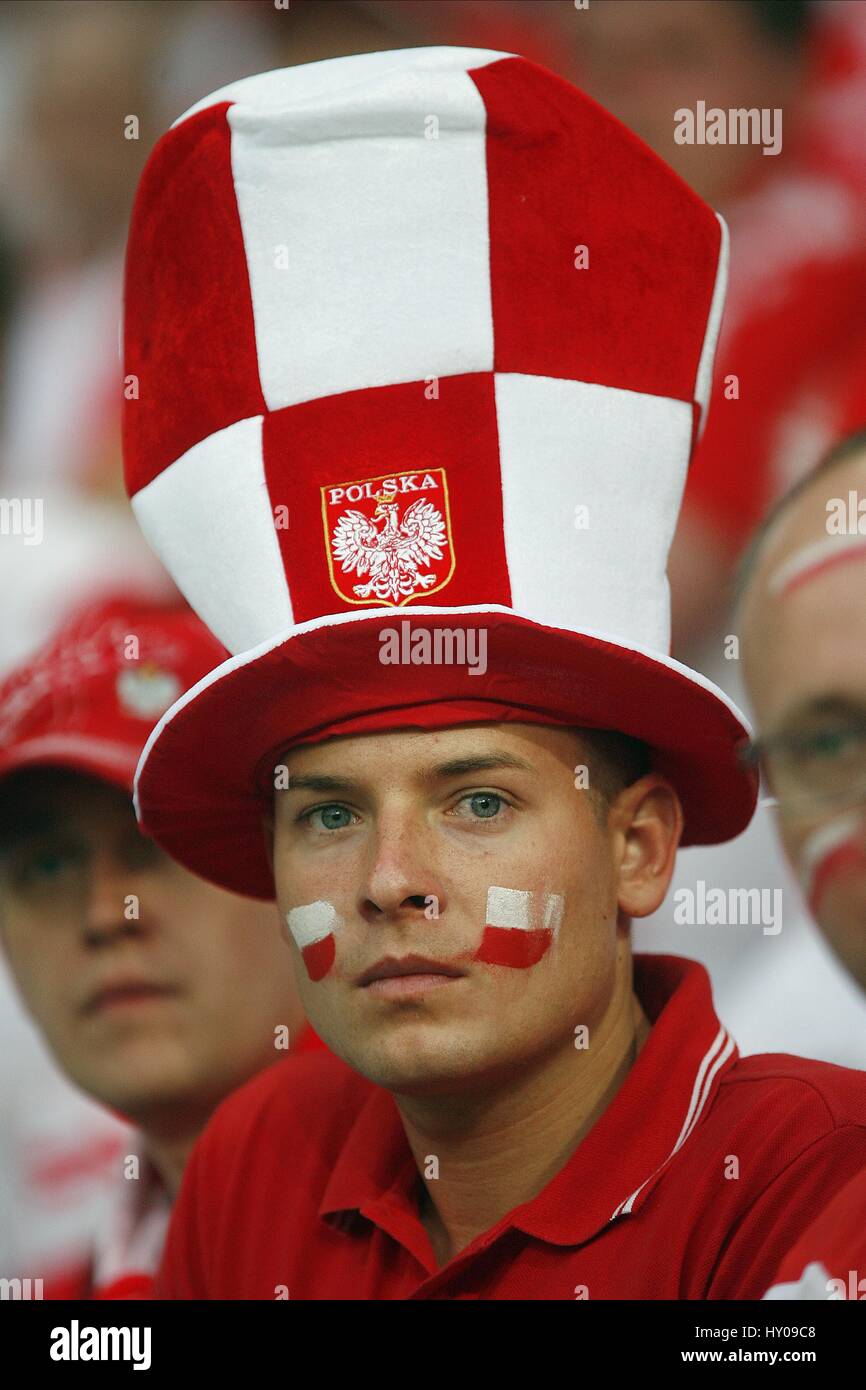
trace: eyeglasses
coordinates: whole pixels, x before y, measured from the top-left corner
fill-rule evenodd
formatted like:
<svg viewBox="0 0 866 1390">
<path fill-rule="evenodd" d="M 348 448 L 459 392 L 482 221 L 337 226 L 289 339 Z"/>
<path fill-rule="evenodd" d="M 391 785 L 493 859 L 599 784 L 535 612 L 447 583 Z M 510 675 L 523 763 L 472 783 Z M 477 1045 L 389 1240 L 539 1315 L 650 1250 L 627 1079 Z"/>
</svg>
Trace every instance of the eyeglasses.
<svg viewBox="0 0 866 1390">
<path fill-rule="evenodd" d="M 806 817 L 830 808 L 866 802 L 866 720 L 845 720 L 820 725 L 812 730 L 791 730 L 752 740 L 740 748 L 740 760 L 745 767 L 760 767 L 781 814 Z"/>
</svg>

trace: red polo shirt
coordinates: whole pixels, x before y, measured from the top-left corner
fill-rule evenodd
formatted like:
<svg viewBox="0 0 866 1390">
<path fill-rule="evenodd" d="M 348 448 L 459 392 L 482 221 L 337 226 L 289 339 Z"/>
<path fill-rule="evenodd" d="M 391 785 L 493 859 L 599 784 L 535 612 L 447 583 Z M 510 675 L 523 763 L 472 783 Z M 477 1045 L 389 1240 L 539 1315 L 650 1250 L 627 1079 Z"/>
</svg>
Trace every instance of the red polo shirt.
<svg viewBox="0 0 866 1390">
<path fill-rule="evenodd" d="M 764 1297 L 773 1299 L 866 1301 L 866 1168 L 834 1196 L 834 1197 L 785 1258 L 772 1287 Z"/>
<path fill-rule="evenodd" d="M 818 1210 L 866 1163 L 866 1074 L 780 1054 L 739 1059 L 736 1045 L 715 1017 L 708 975 L 702 965 L 674 957 L 637 955 L 634 986 L 653 1028 L 627 1078 L 592 1130 L 538 1195 L 511 1211 L 439 1270 L 418 1211 L 419 1177 L 393 1097 L 327 1053 L 272 1067 L 224 1101 L 194 1149 L 177 1199 L 155 1297 L 182 1299 L 646 1299 L 761 1298 L 785 1254 Z"/>
</svg>

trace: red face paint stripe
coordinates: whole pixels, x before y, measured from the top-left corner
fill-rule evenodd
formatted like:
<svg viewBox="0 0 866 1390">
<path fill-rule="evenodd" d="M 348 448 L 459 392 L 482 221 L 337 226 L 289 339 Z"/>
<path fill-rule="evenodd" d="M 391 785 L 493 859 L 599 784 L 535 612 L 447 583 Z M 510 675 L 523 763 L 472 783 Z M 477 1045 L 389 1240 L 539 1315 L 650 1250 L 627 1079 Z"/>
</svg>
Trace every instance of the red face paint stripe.
<svg viewBox="0 0 866 1390">
<path fill-rule="evenodd" d="M 333 965 L 335 957 L 335 937 L 330 934 L 302 949 L 302 956 L 310 980 L 316 982 L 320 980 L 329 972 Z"/>
<path fill-rule="evenodd" d="M 551 930 L 528 931 L 518 928 L 500 928 L 487 925 L 484 930 L 481 944 L 475 956 L 478 961 L 517 968 L 527 968 L 537 963 L 544 955 L 552 942 L 553 934 Z"/>
<path fill-rule="evenodd" d="M 862 561 L 866 556 L 866 540 L 862 544 L 850 545 L 840 549 L 837 554 L 826 556 L 792 576 L 782 587 L 779 596 L 786 596 L 797 589 L 806 582 L 815 578 L 829 570 L 834 569 L 848 561 L 858 560 Z"/>
</svg>

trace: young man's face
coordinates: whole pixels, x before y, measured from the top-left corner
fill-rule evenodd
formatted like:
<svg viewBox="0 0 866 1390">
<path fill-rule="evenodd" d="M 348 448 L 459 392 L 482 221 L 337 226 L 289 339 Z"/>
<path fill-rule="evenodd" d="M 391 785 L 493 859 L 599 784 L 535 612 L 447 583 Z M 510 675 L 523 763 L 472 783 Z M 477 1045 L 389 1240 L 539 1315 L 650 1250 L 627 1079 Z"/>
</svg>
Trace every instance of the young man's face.
<svg viewBox="0 0 866 1390">
<path fill-rule="evenodd" d="M 275 794 L 274 869 L 280 913 L 297 950 L 299 987 L 309 1019 L 332 1048 L 369 1079 L 402 1094 L 468 1091 L 504 1081 L 516 1066 L 574 1044 L 575 1027 L 600 1022 L 631 949 L 625 915 L 646 915 L 661 903 L 670 877 L 681 823 L 676 794 L 654 774 L 620 795 L 604 826 L 597 801 L 575 785 L 575 766 L 587 760 L 573 731 L 509 723 L 340 738 L 290 751 L 282 761 L 289 771 L 289 788 Z M 402 962 L 411 954 L 453 971 L 453 978 L 426 978 L 422 963 L 413 981 L 367 982 L 367 974 L 386 958 Z"/>
<path fill-rule="evenodd" d="M 866 536 L 849 527 L 851 535 L 837 530 L 843 510 L 851 523 L 849 493 L 857 500 L 866 497 L 866 453 L 862 452 L 830 470 L 793 503 L 769 534 L 740 614 L 746 680 L 760 736 L 795 736 L 789 752 L 776 753 L 778 772 L 772 790 L 779 798 L 779 826 L 786 853 L 798 874 L 813 915 L 841 960 L 866 988 L 866 600 Z"/>
<path fill-rule="evenodd" d="M 190 875 L 139 833 L 129 795 L 104 783 L 69 772 L 45 769 L 22 772 L 3 784 L 0 832 L 0 933 L 10 967 L 28 1008 L 64 1070 L 87 1092 L 143 1124 L 161 1108 L 182 1101 L 199 1115 L 261 1067 L 286 1055 L 275 1048 L 274 1028 L 299 1020 L 297 996 L 273 907 L 232 895 Z"/>
</svg>

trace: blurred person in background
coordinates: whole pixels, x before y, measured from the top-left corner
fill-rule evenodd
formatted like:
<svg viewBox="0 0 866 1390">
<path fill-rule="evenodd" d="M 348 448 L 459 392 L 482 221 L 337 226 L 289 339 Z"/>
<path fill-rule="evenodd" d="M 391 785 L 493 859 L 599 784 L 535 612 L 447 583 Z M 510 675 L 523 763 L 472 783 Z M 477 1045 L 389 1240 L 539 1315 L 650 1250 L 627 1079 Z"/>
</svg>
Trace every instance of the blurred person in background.
<svg viewBox="0 0 866 1390">
<path fill-rule="evenodd" d="M 142 144 L 128 118 L 135 118 L 145 139 L 151 123 L 151 81 L 163 24 L 153 21 L 161 7 L 153 4 L 95 4 L 18 6 L 6 20 L 4 39 L 17 64 L 8 77 L 16 91 L 2 143 L 3 192 L 0 213 L 19 262 L 18 304 L 6 350 L 7 398 L 2 434 L 3 484 L 6 490 L 40 492 L 57 483 L 109 491 L 116 472 L 120 377 L 117 345 L 123 237 L 141 161 Z"/>
<path fill-rule="evenodd" d="M 107 1187 L 127 1140 L 128 1126 L 83 1094 L 59 1070 L 31 1019 L 25 1012 L 0 951 L 0 1270 L 14 1275 L 31 1267 L 50 1269 L 67 1266 L 108 1212 Z M 0 542 L 0 655 L 3 665 L 32 651 L 56 620 L 58 606 L 83 583 L 91 584 L 111 552 L 110 565 L 116 566 L 117 535 L 99 525 L 101 517 L 81 516 L 81 508 L 64 514 L 65 544 L 34 548 L 5 524 L 12 511 L 3 511 L 4 530 Z M 6 394 L 1 354 L 18 287 L 17 260 L 0 224 L 0 403 Z M 133 539 L 133 554 L 144 554 L 137 534 Z M 149 571 L 157 571 L 156 562 L 150 557 Z"/>
<path fill-rule="evenodd" d="M 751 755 L 761 763 L 774 798 L 780 836 L 820 932 L 861 989 L 866 992 L 866 586 L 866 428 L 838 444 L 773 510 L 749 550 L 743 566 L 739 612 L 746 682 L 756 715 L 758 734 Z M 866 1170 L 841 1190 L 783 1262 L 769 1298 L 863 1298 L 866 1294 Z M 845 530 L 834 528 L 841 509 L 855 522 Z M 866 1065 L 866 1026 L 858 1036 L 862 1065 Z"/>
<path fill-rule="evenodd" d="M 120 472 L 119 415 L 123 382 L 118 358 L 124 236 L 144 153 L 163 124 L 214 83 L 257 69 L 271 57 L 270 41 L 252 6 L 241 4 L 186 3 L 182 0 L 69 0 L 61 5 L 38 2 L 7 6 L 1 20 L 7 94 L 4 127 L 0 140 L 0 219 L 18 258 L 18 303 L 6 352 L 7 402 L 0 426 L 0 487 L 40 492 L 59 487 L 124 503 Z"/>
<path fill-rule="evenodd" d="M 189 611 L 122 599 L 99 599 L 69 619 L 36 658 L 8 676 L 0 689 L 0 941 L 21 996 L 61 1068 L 78 1087 L 136 1125 L 134 1135 L 114 1161 L 115 1204 L 87 1261 L 73 1270 L 48 1272 L 45 1297 L 149 1297 L 170 1211 L 188 1153 L 213 1110 L 233 1089 L 261 1069 L 293 1052 L 322 1046 L 305 1021 L 272 905 L 245 899 L 203 881 L 176 864 L 138 830 L 131 797 L 134 769 L 151 726 L 174 699 L 224 658 L 224 650 Z"/>
<path fill-rule="evenodd" d="M 674 655 L 701 670 L 739 704 L 746 700 L 728 613 L 729 585 L 737 557 L 769 504 L 803 474 L 829 442 L 854 426 L 866 408 L 866 202 L 849 160 L 832 160 L 833 143 L 815 140 L 828 82 L 859 70 L 866 91 L 866 65 L 854 61 L 858 31 L 866 38 L 866 6 L 858 0 L 841 8 L 797 0 L 595 0 L 585 12 L 565 4 L 554 7 L 572 77 L 640 134 L 725 216 L 731 236 L 730 285 L 714 372 L 713 405 L 690 469 L 668 570 L 672 590 Z M 761 804 L 747 832 L 732 844 L 686 850 L 679 855 L 672 893 L 696 892 L 700 886 L 782 891 L 784 927 L 777 938 L 743 923 L 676 925 L 668 909 L 642 925 L 642 946 L 648 950 L 689 952 L 711 972 L 716 998 L 744 1053 L 784 1050 L 856 1067 L 861 1060 L 852 1043 L 866 1021 L 866 1006 L 839 963 L 813 934 L 795 882 L 777 843 L 769 810 Z M 782 111 L 781 150 L 766 156 L 760 143 L 677 143 L 677 111 L 697 111 L 698 101 L 707 108 Z M 823 1003 L 804 1012 L 799 1006 L 803 993 Z"/>
</svg>

